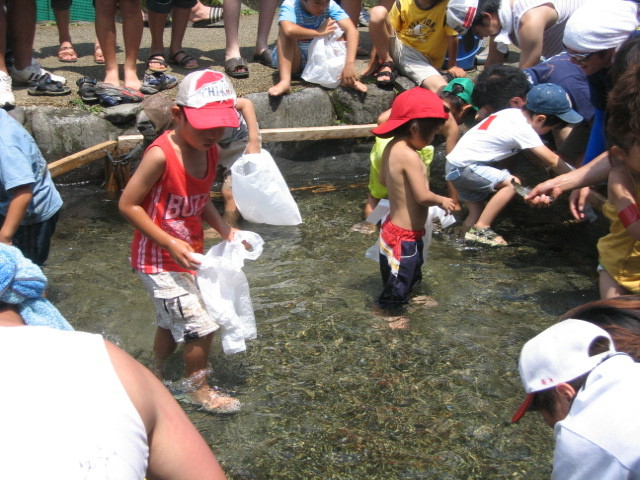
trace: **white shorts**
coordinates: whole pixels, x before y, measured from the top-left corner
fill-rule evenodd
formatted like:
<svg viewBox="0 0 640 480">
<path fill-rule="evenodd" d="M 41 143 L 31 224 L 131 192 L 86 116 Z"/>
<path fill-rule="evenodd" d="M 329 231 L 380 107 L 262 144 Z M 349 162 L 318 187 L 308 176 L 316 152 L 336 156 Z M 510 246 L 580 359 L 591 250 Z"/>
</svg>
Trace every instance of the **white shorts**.
<svg viewBox="0 0 640 480">
<path fill-rule="evenodd" d="M 184 272 L 162 272 L 155 274 L 147 274 L 137 271 L 138 275 L 151 297 L 156 308 L 156 318 L 157 326 L 171 331 L 173 337 L 176 342 L 186 342 L 202 338 L 218 330 L 219 326 L 208 314 L 194 275 Z"/>
<path fill-rule="evenodd" d="M 396 35 L 390 38 L 389 52 L 399 72 L 404 76 L 410 79 L 419 86 L 428 78 L 435 75 L 441 75 L 439 71 L 430 63 L 429 59 L 420 52 L 412 47 L 404 44 L 400 41 Z"/>
</svg>

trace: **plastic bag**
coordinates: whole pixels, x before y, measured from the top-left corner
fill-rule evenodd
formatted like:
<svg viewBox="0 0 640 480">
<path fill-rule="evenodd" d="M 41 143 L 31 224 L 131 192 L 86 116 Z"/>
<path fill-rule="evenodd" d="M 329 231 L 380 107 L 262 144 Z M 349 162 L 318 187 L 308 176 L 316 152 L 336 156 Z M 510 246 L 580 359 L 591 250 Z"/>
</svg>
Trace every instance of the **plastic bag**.
<svg viewBox="0 0 640 480">
<path fill-rule="evenodd" d="M 244 219 L 253 222 L 274 225 L 299 225 L 302 221 L 299 210 L 282 175 L 270 154 L 263 149 L 260 154 L 245 154 L 231 166 L 233 196 L 239 210 Z"/>
<path fill-rule="evenodd" d="M 201 262 L 196 271 L 197 282 L 208 313 L 220 326 L 222 347 L 225 354 L 231 354 L 246 351 L 245 341 L 255 339 L 257 335 L 256 323 L 247 279 L 242 270 L 245 260 L 255 260 L 261 255 L 264 242 L 258 234 L 247 231 L 236 231 L 232 242 L 224 241 L 210 248 L 206 255 L 192 253 L 193 257 Z M 244 247 L 243 240 L 251 245 L 251 251 Z"/>
<path fill-rule="evenodd" d="M 343 36 L 343 32 L 339 27 L 335 31 L 328 35 L 314 38 L 311 42 L 309 46 L 307 63 L 301 75 L 304 80 L 308 82 L 317 84 L 329 88 L 335 88 L 341 84 L 341 73 L 345 66 L 347 50 L 346 41 L 337 40 Z"/>
</svg>

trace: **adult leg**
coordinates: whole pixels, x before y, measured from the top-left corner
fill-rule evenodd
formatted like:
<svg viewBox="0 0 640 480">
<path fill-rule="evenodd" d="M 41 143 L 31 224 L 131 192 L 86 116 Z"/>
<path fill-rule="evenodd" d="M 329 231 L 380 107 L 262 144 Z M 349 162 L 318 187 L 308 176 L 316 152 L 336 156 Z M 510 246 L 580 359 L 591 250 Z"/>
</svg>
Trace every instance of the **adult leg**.
<svg viewBox="0 0 640 480">
<path fill-rule="evenodd" d="M 292 73 L 300 71 L 300 52 L 297 40 L 287 36 L 283 32 L 280 28 L 277 47 L 278 49 L 278 63 L 280 82 L 273 86 L 268 90 L 268 94 L 272 96 L 279 96 L 290 93 Z"/>
<path fill-rule="evenodd" d="M 168 17 L 168 13 L 163 13 L 155 12 L 148 8 L 148 21 L 151 38 L 151 43 L 147 67 L 152 71 L 156 71 L 158 72 L 167 70 L 166 62 L 164 62 L 164 44 L 163 39 L 165 24 Z"/>
<path fill-rule="evenodd" d="M 272 26 L 273 20 L 278 3 L 278 0 L 260 0 L 259 22 L 256 43 L 254 54 L 259 55 L 268 48 L 268 37 Z"/>
<path fill-rule="evenodd" d="M 59 49 L 58 56 L 61 61 L 70 62 L 77 61 L 77 53 L 74 51 L 69 28 L 70 20 L 70 5 L 67 5 L 65 1 L 63 6 L 54 0 L 52 0 L 51 3 L 55 18 L 59 36 Z M 62 6 L 67 8 L 58 8 Z"/>
<path fill-rule="evenodd" d="M 238 35 L 241 4 L 240 0 L 223 0 L 223 14 L 226 44 L 225 51 L 225 61 L 234 58 L 241 57 L 239 43 Z"/>
<path fill-rule="evenodd" d="M 116 6 L 119 0 L 100 0 L 95 3 L 95 26 L 97 39 L 103 54 L 105 69 L 104 82 L 117 86 L 120 82 L 119 78 L 118 65 L 116 61 L 116 35 L 115 24 Z"/>
<path fill-rule="evenodd" d="M 35 0 L 7 0 L 7 24 L 9 37 L 11 38 L 16 70 L 22 70 L 31 65 L 32 61 L 33 49 L 35 35 L 36 15 L 36 4 Z"/>
<path fill-rule="evenodd" d="M 137 63 L 144 25 L 139 0 L 119 0 L 119 4 L 123 19 L 123 32 L 125 53 L 124 72 L 124 86 L 136 90 L 140 90 L 141 82 L 137 74 Z"/>
<path fill-rule="evenodd" d="M 191 10 L 186 8 L 173 7 L 172 14 L 173 20 L 171 34 L 171 41 L 169 49 L 169 54 L 171 58 L 174 58 L 179 51 L 183 50 L 182 45 L 188 22 Z M 190 58 L 188 62 L 185 62 L 184 68 L 193 69 L 198 67 L 198 61 L 194 58 Z M 181 60 L 185 57 L 179 58 L 175 60 Z"/>
</svg>

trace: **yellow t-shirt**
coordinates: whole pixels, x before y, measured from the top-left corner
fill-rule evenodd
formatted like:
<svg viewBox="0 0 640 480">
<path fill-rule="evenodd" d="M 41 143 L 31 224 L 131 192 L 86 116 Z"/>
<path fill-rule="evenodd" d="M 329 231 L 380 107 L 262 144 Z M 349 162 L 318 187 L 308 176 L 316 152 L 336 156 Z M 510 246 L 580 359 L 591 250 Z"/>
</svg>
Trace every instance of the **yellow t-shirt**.
<svg viewBox="0 0 640 480">
<path fill-rule="evenodd" d="M 388 196 L 386 187 L 381 184 L 380 179 L 380 170 L 382 163 L 382 157 L 385 148 L 394 137 L 384 139 L 376 136 L 374 145 L 370 153 L 370 170 L 368 188 L 372 197 L 382 199 Z M 434 156 L 434 146 L 428 145 L 422 149 L 417 151 L 427 170 L 427 177 L 429 173 L 429 168 Z"/>
<path fill-rule="evenodd" d="M 603 214 L 610 222 L 610 233 L 603 237 L 598 242 L 599 262 L 618 284 L 635 294 L 640 294 L 640 242 L 634 240 L 628 233 L 618 217 L 616 207 L 611 202 L 606 202 L 603 207 Z M 635 199 L 640 198 L 640 190 L 636 186 Z"/>
<path fill-rule="evenodd" d="M 458 35 L 455 31 L 446 25 L 446 13 L 448 0 L 442 0 L 431 8 L 427 10 L 423 10 L 416 5 L 415 0 L 396 0 L 389 14 L 390 23 L 398 38 L 403 44 L 411 46 L 427 57 L 432 65 L 438 69 L 442 68 L 447 50 L 447 37 Z"/>
</svg>

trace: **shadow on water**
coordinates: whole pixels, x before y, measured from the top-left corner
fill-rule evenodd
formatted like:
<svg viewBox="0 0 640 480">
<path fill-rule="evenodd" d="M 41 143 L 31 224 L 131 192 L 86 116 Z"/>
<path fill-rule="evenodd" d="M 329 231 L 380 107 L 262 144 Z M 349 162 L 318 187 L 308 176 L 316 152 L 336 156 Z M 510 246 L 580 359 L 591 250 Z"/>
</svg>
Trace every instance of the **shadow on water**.
<svg viewBox="0 0 640 480">
<path fill-rule="evenodd" d="M 225 357 L 214 340 L 211 382 L 238 395 L 245 408 L 234 417 L 215 417 L 187 406 L 187 412 L 214 450 L 231 479 L 414 479 L 549 478 L 553 445 L 552 431 L 532 414 L 516 426 L 505 424 L 522 398 L 516 363 L 520 348 L 526 340 L 557 319 L 566 310 L 596 297 L 594 232 L 586 225 L 549 226 L 551 217 L 567 219 L 565 207 L 558 206 L 555 214 L 535 212 L 516 202 L 496 226 L 513 244 L 500 250 L 463 249 L 441 237 L 433 241 L 422 288 L 438 305 L 408 309 L 409 329 L 393 331 L 370 311 L 381 284 L 377 264 L 363 257 L 376 238 L 349 230 L 359 220 L 365 186 L 318 194 L 295 194 L 305 223 L 298 227 L 275 227 L 246 223 L 243 228 L 260 233 L 266 242 L 262 257 L 246 265 L 260 335 L 243 354 Z M 92 189 L 62 189 L 66 204 L 46 271 L 50 279 L 49 296 L 76 328 L 104 334 L 144 363 L 150 364 L 154 328 L 152 304 L 127 263 L 131 229 L 118 214 L 116 204 Z M 173 356 L 167 373 L 170 387 L 178 386 L 181 375 L 180 356 Z"/>
</svg>

